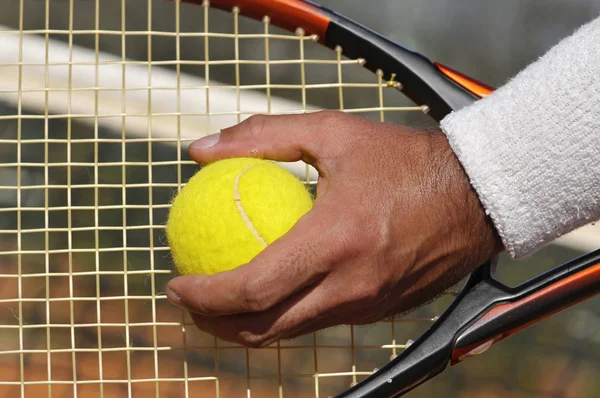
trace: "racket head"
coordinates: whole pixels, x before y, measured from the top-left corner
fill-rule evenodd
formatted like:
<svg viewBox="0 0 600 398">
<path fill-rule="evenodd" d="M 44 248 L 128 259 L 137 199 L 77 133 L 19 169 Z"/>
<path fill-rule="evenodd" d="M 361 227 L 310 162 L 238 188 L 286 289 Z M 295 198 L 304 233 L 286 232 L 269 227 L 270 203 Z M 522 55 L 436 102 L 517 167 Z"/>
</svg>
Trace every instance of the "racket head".
<svg viewBox="0 0 600 398">
<path fill-rule="evenodd" d="M 247 390 L 258 396 L 275 396 L 280 389 L 290 395 L 335 394 L 372 372 L 372 367 L 360 365 L 360 353 L 377 352 L 379 365 L 407 345 L 395 341 L 397 335 L 413 335 L 390 319 L 375 326 L 388 336 L 385 345 L 365 342 L 360 328 L 325 331 L 256 351 L 223 342 L 198 331 L 187 313 L 170 306 L 162 292 L 172 273 L 163 231 L 172 193 L 182 187 L 198 166 L 186 158 L 186 146 L 192 141 L 258 113 L 306 113 L 328 107 L 383 120 L 404 120 L 405 115 L 427 118 L 426 107 L 398 96 L 396 83 L 386 81 L 382 71 L 374 75 L 363 66 L 364 60 L 344 58 L 340 46 L 331 51 L 313 43 L 318 38 L 300 31 L 285 34 L 264 18 L 249 27 L 235 8 L 226 14 L 207 5 L 196 7 L 165 3 L 182 19 L 184 13 L 194 13 L 193 24 L 164 23 L 150 2 L 138 1 L 132 11 L 130 0 L 120 3 L 113 22 L 107 18 L 79 18 L 80 2 L 45 2 L 44 18 L 30 19 L 25 0 L 16 9 L 17 27 L 0 31 L 2 67 L 0 97 L 13 105 L 5 109 L 0 121 L 8 126 L 0 140 L 11 152 L 1 167 L 3 188 L 16 198 L 1 205 L 4 240 L 2 245 L 4 302 L 11 309 L 0 325 L 9 335 L 3 356 L 12 370 L 0 383 L 16 395 L 27 396 L 30 390 L 53 396 L 97 394 L 118 395 L 124 388 L 133 395 L 149 395 L 164 391 L 203 396 L 225 396 Z M 402 319 L 408 325 L 431 324 L 433 310 L 429 315 Z M 155 51 L 162 41 L 178 49 L 161 60 Z M 299 165 L 299 176 L 309 185 L 316 180 L 305 165 Z M 292 68 L 296 81 L 283 81 L 277 67 Z M 106 41 L 118 44 L 116 52 L 97 51 Z M 105 14 L 108 2 L 85 2 Z M 247 40 L 258 44 L 251 55 L 245 50 Z M 215 80 L 222 77 L 230 79 L 226 85 Z M 251 69 L 260 70 L 255 76 L 245 72 Z M 52 15 L 64 16 L 51 24 Z"/>
<path fill-rule="evenodd" d="M 495 280 L 493 274 L 498 258 L 492 259 L 472 274 L 456 300 L 421 338 L 377 373 L 339 397 L 369 397 L 400 396 L 443 371 L 448 363 L 456 363 L 485 351 L 494 343 L 558 311 L 597 294 L 597 265 L 599 251 L 561 266 L 512 290 Z M 360 59 L 368 69 L 385 77 L 391 85 L 401 90 L 413 101 L 424 104 L 423 110 L 439 121 L 448 114 L 492 93 L 493 88 L 440 63 L 433 63 L 420 54 L 410 51 L 361 25 L 312 2 L 298 1 L 287 1 L 280 3 L 274 2 L 265 7 L 259 2 L 259 9 L 254 9 L 255 4 L 244 4 L 247 15 L 255 18 L 262 12 L 269 12 L 276 16 L 272 22 L 288 31 L 295 24 L 302 31 L 313 32 L 322 44 L 340 51 L 349 58 Z M 216 6 L 225 8 L 245 2 L 217 1 Z M 295 17 L 287 20 L 279 15 L 280 10 Z M 402 83 L 396 81 L 396 76 L 402 76 Z M 500 311 L 495 311 L 500 307 L 507 307 Z M 503 317 L 494 313 L 501 312 Z"/>
<path fill-rule="evenodd" d="M 292 32 L 301 32 L 312 35 L 321 43 L 332 49 L 340 49 L 343 55 L 351 59 L 359 59 L 365 67 L 375 73 L 381 73 L 390 84 L 399 89 L 414 102 L 423 106 L 423 111 L 429 114 L 438 121 L 450 112 L 468 105 L 478 98 L 480 94 L 489 94 L 492 89 L 479 82 L 442 65 L 438 66 L 419 53 L 406 49 L 368 28 L 313 2 L 298 0 L 274 1 L 252 1 L 219 0 L 210 2 L 210 5 L 225 10 L 238 10 L 241 14 L 257 20 L 268 16 L 270 23 Z M 208 5 L 205 1 L 194 0 L 184 0 L 191 3 Z"/>
<path fill-rule="evenodd" d="M 202 41 L 223 38 L 222 32 L 213 32 L 205 26 L 201 29 L 198 27 L 191 29 L 191 32 L 178 32 L 175 29 L 171 33 L 162 35 L 159 31 L 151 35 L 138 34 L 140 41 L 137 41 L 137 46 L 148 49 L 148 55 L 145 61 L 140 61 L 141 68 L 134 68 L 137 64 L 123 58 L 128 52 L 123 50 L 123 56 L 117 55 L 116 58 L 101 58 L 98 61 L 96 52 L 92 51 L 85 60 L 75 58 L 69 71 L 69 52 L 73 46 L 62 47 L 65 51 L 62 53 L 65 57 L 57 61 L 57 53 L 61 53 L 59 44 L 52 44 L 51 48 L 45 41 L 52 35 L 47 28 L 39 29 L 46 37 L 41 41 L 41 59 L 29 62 L 37 65 L 25 65 L 25 69 L 38 67 L 37 72 L 42 78 L 37 90 L 41 93 L 41 99 L 32 98 L 35 87 L 15 88 L 11 90 L 20 93 L 20 98 L 12 100 L 24 109 L 27 109 L 26 106 L 36 107 L 35 103 L 42 111 L 37 114 L 23 112 L 18 116 L 17 110 L 2 120 L 15 120 L 20 125 L 14 129 L 21 135 L 2 142 L 13 146 L 17 142 L 26 147 L 43 144 L 44 135 L 40 137 L 27 136 L 27 120 L 50 120 L 49 125 L 63 118 L 64 125 L 56 129 L 66 131 L 72 129 L 70 135 L 54 136 L 55 142 L 48 142 L 48 149 L 42 151 L 49 155 L 50 148 L 54 144 L 63 145 L 68 140 L 100 146 L 104 144 L 114 144 L 100 153 L 113 152 L 117 153 L 122 146 L 129 146 L 131 143 L 146 146 L 145 152 L 152 154 L 142 160 L 132 160 L 132 163 L 139 163 L 139 167 L 150 168 L 150 158 L 155 165 L 168 166 L 166 163 L 175 162 L 179 165 L 178 176 L 170 181 L 167 190 L 180 188 L 185 181 L 186 171 L 195 166 L 185 158 L 185 155 L 178 151 L 192 140 L 216 130 L 221 123 L 216 121 L 222 117 L 228 120 L 222 124 L 227 124 L 244 119 L 248 114 L 291 111 L 300 112 L 313 111 L 308 104 L 310 101 L 299 101 L 303 106 L 285 108 L 287 104 L 275 104 L 275 96 L 261 109 L 236 109 L 224 112 L 218 109 L 207 109 L 211 103 L 219 102 L 213 95 L 216 90 L 211 83 L 201 84 L 194 80 L 189 81 L 179 72 L 177 83 L 165 85 L 179 92 L 179 95 L 171 96 L 169 90 L 162 90 L 159 84 L 156 88 L 150 82 L 160 81 L 161 64 L 152 58 L 152 43 L 170 36 L 180 43 L 177 46 L 179 49 L 186 47 L 184 42 L 188 38 L 195 38 Z M 127 243 L 115 248 L 122 248 L 121 258 L 124 252 L 127 260 L 134 263 L 141 260 L 138 258 L 134 261 L 136 249 L 147 249 L 157 256 L 155 259 L 147 258 L 152 265 L 138 270 L 128 268 L 131 265 L 124 261 L 120 270 L 88 269 L 76 269 L 79 262 L 73 259 L 83 254 L 92 255 L 90 263 L 95 267 L 106 262 L 105 256 L 111 251 L 96 243 L 88 243 L 75 251 L 74 247 L 54 249 L 42 242 L 36 250 L 30 250 L 23 246 L 6 249 L 2 253 L 5 257 L 14 257 L 15 268 L 19 267 L 15 276 L 4 275 L 2 279 L 20 280 L 21 286 L 27 286 L 26 283 L 37 276 L 47 281 L 56 277 L 61 277 L 68 281 L 66 287 L 82 286 L 84 284 L 80 282 L 88 272 L 88 276 L 97 280 L 90 282 L 97 290 L 87 297 L 74 292 L 74 296 L 52 297 L 53 293 L 42 292 L 40 304 L 53 306 L 60 302 L 66 304 L 51 311 L 56 315 L 62 312 L 77 319 L 77 307 L 88 300 L 93 305 L 86 311 L 94 313 L 94 308 L 103 307 L 107 303 L 120 301 L 140 301 L 144 294 L 151 299 L 147 307 L 136 307 L 141 314 L 143 311 L 148 317 L 144 322 L 130 321 L 123 323 L 128 326 L 122 330 L 145 347 L 151 354 L 137 363 L 142 367 L 142 362 L 153 364 L 154 370 L 143 376 L 133 373 L 131 377 L 136 383 L 120 380 L 131 389 L 136 385 L 142 384 L 142 380 L 151 379 L 149 383 L 168 382 L 167 378 L 158 373 L 162 367 L 158 365 L 161 351 L 171 349 L 191 355 L 190 352 L 212 350 L 221 353 L 221 357 L 227 355 L 222 353 L 240 351 L 246 354 L 240 358 L 240 362 L 248 364 L 250 355 L 247 350 L 238 350 L 204 336 L 194 335 L 192 322 L 182 313 L 180 318 L 173 320 L 170 315 L 167 322 L 173 327 L 185 330 L 181 335 L 188 339 L 188 343 L 167 342 L 161 338 L 161 328 L 169 325 L 162 325 L 163 318 L 159 314 L 164 308 L 164 296 L 160 292 L 161 283 L 169 277 L 170 271 L 162 267 L 165 264 L 159 259 L 164 257 L 166 247 L 159 247 L 160 237 L 154 236 L 155 246 L 145 242 L 140 247 L 131 247 Z M 401 48 L 369 30 L 315 4 L 301 1 L 258 2 L 258 1 L 219 2 L 202 2 L 207 16 L 214 7 L 222 7 L 233 15 L 245 13 L 253 5 L 256 14 L 253 17 L 261 22 L 266 36 L 258 38 L 265 41 L 274 40 L 278 33 L 272 33 L 271 21 L 279 26 L 288 27 L 295 34 L 295 44 L 297 44 L 297 54 L 293 61 L 298 61 L 303 46 L 302 43 L 318 40 L 335 50 L 330 60 L 337 69 L 348 65 L 367 67 L 375 72 L 375 82 L 370 88 L 379 93 L 388 89 L 401 90 L 416 100 L 415 111 L 428 114 L 439 120 L 450 110 L 457 109 L 476 99 L 479 89 L 467 89 L 471 87 L 483 86 L 469 79 L 467 84 L 457 78 L 453 78 L 449 72 L 443 70 L 442 66 L 431 63 L 423 56 Z M 82 82 L 80 87 L 73 86 L 64 103 L 58 98 L 60 94 L 69 92 L 69 87 L 58 88 L 49 91 L 50 97 L 45 99 L 43 93 L 46 91 L 43 78 L 46 76 L 46 65 L 59 66 L 66 70 L 67 80 L 77 82 L 79 77 L 97 75 L 95 70 L 97 62 L 102 67 L 111 63 L 120 66 L 119 63 L 124 64 L 126 72 L 124 74 L 117 74 L 117 82 L 123 84 L 123 76 L 127 76 L 128 81 L 133 79 L 133 86 L 117 91 L 117 97 L 110 97 L 110 101 L 94 99 L 94 93 L 91 102 L 87 102 L 93 106 L 101 103 L 100 110 L 77 111 L 77 107 L 88 101 L 84 95 L 79 96 L 85 87 L 103 87 L 102 80 Z M 28 328 L 25 324 L 29 321 L 32 324 L 31 330 L 36 325 L 44 331 L 42 326 L 46 322 L 46 328 L 56 336 L 59 329 L 69 330 L 72 322 L 65 317 L 60 325 L 43 319 L 23 318 L 27 312 L 26 306 L 33 306 L 22 296 L 8 299 L 9 304 L 14 305 L 17 324 L 12 326 L 20 331 L 18 335 L 20 339 Z M 34 272 L 26 270 L 26 264 L 32 255 L 47 255 L 50 257 L 64 254 L 71 258 L 62 263 L 67 268 L 62 268 L 55 275 L 49 275 L 54 263 L 52 261 L 42 261 L 43 267 Z M 30 31 L 21 38 L 16 34 L 15 59 L 10 65 L 16 67 L 18 77 L 20 68 L 16 65 L 35 52 L 35 45 L 27 39 L 34 34 Z M 132 297 L 134 293 L 113 294 L 115 298 L 110 298 L 103 295 L 106 291 L 101 287 L 113 283 L 120 286 L 142 285 L 150 288 L 140 292 L 139 297 Z M 347 107 L 348 97 L 345 102 L 340 98 L 339 108 L 349 112 L 369 112 L 382 120 L 398 110 L 382 106 L 379 108 L 377 106 L 356 110 Z M 138 181 L 129 176 L 127 182 L 113 183 L 118 191 L 151 187 L 152 189 L 166 188 L 159 182 Z M 92 319 L 92 325 L 88 329 L 96 336 L 96 343 L 106 347 L 107 341 L 102 339 L 98 330 L 95 332 L 96 324 L 101 328 L 107 327 L 109 329 L 118 327 L 119 321 L 113 322 L 105 317 L 100 319 L 98 314 L 103 313 L 99 308 L 96 319 Z M 408 73 L 419 75 L 421 66 L 428 72 L 423 73 L 425 76 L 417 76 L 417 78 L 401 79 L 401 74 L 394 72 L 394 67 L 387 66 L 387 62 L 394 57 L 403 57 L 401 63 Z M 151 147 L 161 143 L 175 146 L 178 155 L 171 154 L 164 165 L 161 164 L 162 160 L 152 155 L 153 149 Z M 93 221 L 82 227 L 62 227 L 72 238 L 90 233 L 91 230 L 101 230 L 100 225 Z M 150 221 L 143 221 L 139 225 L 119 224 L 118 232 L 128 234 L 128 231 L 140 229 L 147 234 L 158 226 Z M 81 138 L 73 132 L 78 121 L 85 121 L 99 134 Z M 123 113 L 128 119 L 147 118 L 149 113 L 152 117 L 151 127 L 141 127 L 136 135 L 133 123 L 123 124 Z M 372 48 L 367 44 L 362 44 L 361 49 L 354 50 L 353 43 L 355 41 L 346 39 L 346 33 L 353 34 L 354 39 L 380 43 L 381 47 L 388 47 L 380 54 L 377 48 Z M 60 29 L 68 42 L 71 39 L 78 41 L 91 33 L 75 32 L 72 21 L 69 26 Z M 154 203 L 149 205 L 163 212 L 163 215 L 155 215 L 156 221 L 164 217 L 164 211 L 168 207 L 168 199 L 164 199 L 163 196 L 153 192 Z M 52 191 L 51 185 L 48 181 L 25 188 L 17 182 L 9 187 L 20 193 L 32 189 Z M 103 137 L 101 126 L 111 126 L 123 135 L 121 140 L 109 141 L 115 137 Z M 78 162 L 83 165 L 86 162 L 77 159 L 72 152 L 72 158 L 59 160 L 56 163 L 62 164 L 66 169 L 70 167 L 73 174 Z M 151 88 L 160 92 L 151 96 L 152 101 L 141 99 L 141 105 L 137 109 L 134 101 L 129 102 L 130 96 L 142 93 L 141 97 L 147 96 Z M 68 365 L 76 362 L 78 345 L 64 347 L 67 357 L 64 362 Z M 182 381 L 189 390 L 194 383 L 204 376 L 196 374 L 194 376 L 187 374 L 181 377 L 178 376 L 176 382 Z M 295 7 L 301 19 L 288 19 L 287 14 L 275 14 L 285 9 L 282 5 Z M 99 190 L 93 199 L 99 199 L 104 189 L 110 189 L 93 180 L 86 182 L 87 188 Z M 98 215 L 101 220 L 104 216 L 105 204 L 98 202 L 86 202 L 86 210 L 100 209 Z M 186 60 L 176 55 L 165 65 L 176 69 L 186 65 Z M 209 69 L 213 75 L 213 67 L 209 59 L 188 62 L 196 67 Z M 19 365 L 23 374 L 24 364 L 27 357 L 26 348 L 16 346 L 15 350 L 22 364 Z M 69 184 L 62 182 L 58 184 L 56 189 L 72 190 L 85 189 L 86 187 L 75 187 L 74 179 Z M 30 231 L 23 233 L 17 232 L 17 228 L 7 227 L 4 231 L 18 238 L 26 238 Z M 129 41 L 129 36 L 116 28 L 111 35 L 119 40 Z M 158 106 L 162 97 L 164 101 L 173 105 L 170 111 L 162 111 L 153 106 Z M 314 339 L 308 346 L 309 350 L 314 349 L 314 356 L 322 349 L 316 342 L 316 336 L 309 337 Z M 254 90 L 273 90 L 273 85 L 266 82 L 253 87 Z M 42 232 L 54 233 L 54 223 L 38 226 Z M 359 376 L 364 376 L 370 372 L 353 371 L 348 380 L 355 382 Z M 39 205 L 38 216 L 47 211 L 53 213 L 53 205 Z M 135 346 L 118 343 L 116 349 L 135 352 Z M 28 385 L 23 376 L 16 378 L 17 391 Z M 6 206 L 3 211 L 13 211 L 14 214 L 27 211 L 17 206 Z M 300 165 L 299 172 L 307 181 L 312 179 L 304 165 Z M 131 331 L 147 328 L 146 335 L 151 337 L 145 340 Z M 104 166 L 99 159 L 90 163 L 90 168 L 102 170 Z M 103 108 L 108 102 L 114 102 L 118 105 L 114 113 Z M 121 362 L 130 361 L 129 371 L 137 360 L 122 354 Z M 334 82 L 347 91 L 354 88 L 342 80 Z M 120 159 L 112 160 L 120 175 L 119 168 L 127 168 L 129 164 L 119 163 Z M 277 345 L 277 353 L 285 353 L 285 348 L 289 348 L 291 351 L 299 347 L 287 347 L 284 345 Z M 100 26 L 95 26 L 90 37 L 102 36 Z M 235 101 L 245 102 L 249 97 L 244 97 L 244 93 L 233 97 Z M 310 91 L 312 88 L 305 81 L 298 91 Z M 101 384 L 102 378 L 92 377 L 90 384 Z M 260 67 L 268 74 L 268 62 L 261 62 Z M 50 136 L 54 135 L 52 127 L 41 130 Z M 349 59 L 342 58 L 342 54 L 352 55 L 352 51 L 356 51 L 355 57 Z M 277 5 L 273 11 L 264 12 L 264 9 L 272 4 Z M 392 352 L 405 346 L 394 342 Z M 337 36 L 327 30 L 331 26 L 336 26 Z M 203 131 L 187 135 L 185 132 L 202 128 Z M 190 130 L 185 129 L 187 117 L 193 127 Z M 150 217 L 147 210 L 141 211 L 147 214 L 141 215 L 138 212 L 137 217 Z M 131 133 L 135 140 L 126 143 L 126 138 Z M 132 212 L 125 217 L 130 220 L 137 218 Z M 50 170 L 54 165 L 52 165 L 53 159 L 45 162 Z M 178 13 L 182 9 L 178 2 L 174 2 Z M 83 329 L 82 325 L 72 325 L 72 329 Z M 272 362 L 281 367 L 281 358 Z M 321 374 L 321 385 L 328 376 Z M 202 90 L 208 86 L 212 91 L 212 94 Z M 162 132 L 171 129 L 174 134 L 169 135 Z M 24 81 L 19 77 L 13 78 L 14 82 Z M 93 351 L 92 355 L 101 356 L 98 350 Z M 69 218 L 68 210 L 64 212 L 64 219 Z M 153 25 L 148 21 L 148 31 L 151 31 Z M 187 101 L 194 106 L 185 109 Z M 48 355 L 55 358 L 59 355 L 53 352 Z M 206 98 L 206 102 L 198 102 L 198 98 Z M 135 203 L 128 203 L 128 207 L 135 208 Z M 106 363 L 110 354 L 103 354 Z M 163 130 L 160 128 L 164 121 L 167 127 Z M 150 20 L 150 12 L 143 14 Z M 126 93 L 124 101 L 118 97 Z M 74 333 L 64 336 L 72 337 L 77 335 Z M 72 209 L 73 213 L 84 209 Z M 249 386 L 250 380 L 249 370 L 247 380 Z M 135 45 L 129 45 L 128 49 L 137 47 Z M 112 271 L 117 277 L 111 279 Z M 436 104 L 445 104 L 440 109 Z M 56 112 L 52 111 L 52 106 L 56 106 Z M 71 380 L 73 386 L 77 384 L 75 380 Z M 102 89 L 99 98 L 105 94 Z M 97 156 L 98 150 L 91 150 Z M 394 323 L 390 322 L 391 328 L 394 329 Z M 46 283 L 46 286 L 53 286 L 52 283 Z M 333 83 L 331 89 L 337 89 Z M 383 95 L 377 98 L 383 101 Z M 318 388 L 319 378 L 315 382 Z M 235 59 L 228 59 L 238 64 Z M 140 275 L 147 275 L 140 280 Z M 15 282 L 15 289 L 20 285 Z M 49 53 L 46 52 L 48 48 L 52 49 Z M 181 93 L 189 92 L 190 96 Z M 92 234 L 91 241 L 96 238 Z M 156 171 L 150 172 L 157 176 Z M 124 306 L 119 302 L 120 309 Z M 281 377 L 280 373 L 274 377 Z M 264 18 L 265 15 L 269 15 L 269 18 Z M 231 36 L 232 42 L 236 39 Z M 351 348 L 354 350 L 354 341 Z M 339 36 L 338 40 L 332 38 Z M 309 59 L 304 64 L 309 64 Z M 324 21 L 328 21 L 326 27 Z M 14 161 L 22 164 L 22 161 Z M 20 166 L 23 170 L 26 166 Z M 74 3 L 70 2 L 71 8 Z M 153 331 L 156 335 L 152 337 Z M 400 62 L 394 59 L 393 62 Z M 103 76 L 103 72 L 98 75 Z"/>
</svg>

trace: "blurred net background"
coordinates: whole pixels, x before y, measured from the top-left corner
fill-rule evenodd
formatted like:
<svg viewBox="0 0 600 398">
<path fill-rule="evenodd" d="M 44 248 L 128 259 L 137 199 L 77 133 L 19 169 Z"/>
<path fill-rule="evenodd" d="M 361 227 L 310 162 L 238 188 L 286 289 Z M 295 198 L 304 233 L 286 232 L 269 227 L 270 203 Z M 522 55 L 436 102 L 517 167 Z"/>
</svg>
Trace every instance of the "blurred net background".
<svg viewBox="0 0 600 398">
<path fill-rule="evenodd" d="M 418 337 L 452 298 L 448 297 L 407 316 L 369 326 L 335 328 L 259 350 L 241 348 L 197 331 L 186 314 L 168 304 L 162 292 L 173 274 L 163 229 L 171 197 L 197 169 L 184 150 L 190 141 L 256 113 L 300 112 L 321 108 L 342 109 L 372 118 L 418 125 L 430 123 L 415 106 L 361 66 L 313 43 L 309 37 L 292 36 L 267 25 L 240 19 L 238 26 L 229 14 L 157 0 L 0 0 L 0 397 L 121 397 L 125 396 L 196 397 L 327 397 L 343 390 L 400 352 L 409 339 Z M 373 1 L 323 0 L 325 4 L 436 60 L 497 86 L 600 11 L 600 0 L 555 1 L 543 0 L 493 2 L 440 0 Z M 554 317 L 443 374 L 408 396 L 415 397 L 594 397 L 599 395 L 600 313 L 594 300 Z M 531 258 L 514 264 L 504 258 L 500 278 L 514 284 L 577 255 L 600 246 L 598 228 L 590 227 L 550 246 Z M 245 34 L 237 52 L 232 35 L 237 29 Z"/>
</svg>

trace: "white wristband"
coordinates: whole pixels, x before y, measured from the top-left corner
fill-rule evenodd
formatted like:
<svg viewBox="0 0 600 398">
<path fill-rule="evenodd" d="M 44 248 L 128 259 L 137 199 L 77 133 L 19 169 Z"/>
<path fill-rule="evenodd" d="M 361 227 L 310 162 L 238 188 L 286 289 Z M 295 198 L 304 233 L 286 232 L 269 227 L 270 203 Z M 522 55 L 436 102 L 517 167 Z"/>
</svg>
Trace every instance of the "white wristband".
<svg viewBox="0 0 600 398">
<path fill-rule="evenodd" d="M 514 257 L 525 256 L 558 237 L 590 222 L 600 219 L 600 18 L 581 28 L 572 36 L 564 40 L 490 96 L 444 118 L 441 126 L 498 231 L 508 252 Z"/>
</svg>

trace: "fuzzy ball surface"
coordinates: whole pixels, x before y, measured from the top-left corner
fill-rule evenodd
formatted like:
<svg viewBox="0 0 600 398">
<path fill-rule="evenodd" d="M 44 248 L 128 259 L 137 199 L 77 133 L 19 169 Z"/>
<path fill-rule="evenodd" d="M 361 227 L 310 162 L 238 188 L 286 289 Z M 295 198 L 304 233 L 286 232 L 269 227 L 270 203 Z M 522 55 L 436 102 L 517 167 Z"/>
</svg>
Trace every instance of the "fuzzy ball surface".
<svg viewBox="0 0 600 398">
<path fill-rule="evenodd" d="M 212 274 L 232 269 L 249 262 L 267 246 L 288 232 L 298 220 L 312 208 L 313 198 L 300 180 L 279 165 L 266 160 L 251 158 L 233 158 L 218 161 L 204 167 L 191 178 L 173 201 L 166 228 L 166 233 L 175 265 L 180 275 L 199 274 Z"/>
</svg>

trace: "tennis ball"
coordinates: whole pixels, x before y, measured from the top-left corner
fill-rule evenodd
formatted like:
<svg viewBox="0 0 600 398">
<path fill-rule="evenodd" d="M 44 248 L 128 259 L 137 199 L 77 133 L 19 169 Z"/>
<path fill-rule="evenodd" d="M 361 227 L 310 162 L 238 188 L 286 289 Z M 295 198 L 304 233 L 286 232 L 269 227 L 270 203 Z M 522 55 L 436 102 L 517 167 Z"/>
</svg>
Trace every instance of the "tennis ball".
<svg viewBox="0 0 600 398">
<path fill-rule="evenodd" d="M 273 162 L 252 158 L 234 158 L 215 162 L 204 167 L 191 178 L 173 201 L 166 228 L 166 233 L 175 265 L 181 275 L 196 274 L 212 274 L 228 270 L 249 262 L 268 245 L 282 236 L 312 207 L 312 197 L 301 181 L 286 170 Z"/>
</svg>

